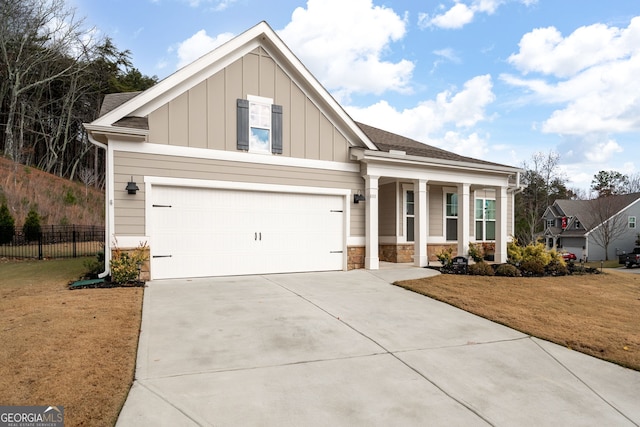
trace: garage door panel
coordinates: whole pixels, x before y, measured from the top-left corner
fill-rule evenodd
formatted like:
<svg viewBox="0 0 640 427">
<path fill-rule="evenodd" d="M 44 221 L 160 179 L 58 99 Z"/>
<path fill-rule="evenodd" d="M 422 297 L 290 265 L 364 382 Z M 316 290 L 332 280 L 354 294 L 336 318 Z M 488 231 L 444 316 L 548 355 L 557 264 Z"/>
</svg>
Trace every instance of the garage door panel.
<svg viewBox="0 0 640 427">
<path fill-rule="evenodd" d="M 343 265 L 344 236 L 344 196 L 318 195 L 154 186 L 152 193 L 154 207 L 151 216 L 153 243 L 151 250 L 152 260 L 152 278 L 188 277 L 309 271 L 341 270 Z"/>
</svg>

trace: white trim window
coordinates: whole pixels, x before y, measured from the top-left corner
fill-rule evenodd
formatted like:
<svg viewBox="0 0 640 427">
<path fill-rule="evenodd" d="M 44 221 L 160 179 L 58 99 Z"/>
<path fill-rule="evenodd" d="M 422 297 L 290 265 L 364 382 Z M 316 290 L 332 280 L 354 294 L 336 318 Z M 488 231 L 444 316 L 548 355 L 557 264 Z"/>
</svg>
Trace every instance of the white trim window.
<svg viewBox="0 0 640 427">
<path fill-rule="evenodd" d="M 628 225 L 629 229 L 636 229 L 636 216 L 629 216 L 628 219 Z"/>
<path fill-rule="evenodd" d="M 477 198 L 475 202 L 475 237 L 476 241 L 494 241 L 496 232 L 496 201 L 492 199 Z"/>
<path fill-rule="evenodd" d="M 271 153 L 271 106 L 273 103 L 272 99 L 254 96 L 248 96 L 249 104 L 249 152 L 267 153 Z"/>
<path fill-rule="evenodd" d="M 405 234 L 407 242 L 415 242 L 414 228 L 415 222 L 415 211 L 414 190 L 406 190 L 405 193 L 405 207 L 404 211 L 405 217 L 405 227 L 406 232 Z"/>
<path fill-rule="evenodd" d="M 264 154 L 283 154 L 282 126 L 282 106 L 273 104 L 273 99 L 249 95 L 247 99 L 237 99 L 237 149 L 253 153 Z"/>
<path fill-rule="evenodd" d="M 547 230 L 549 228 L 555 227 L 555 223 L 556 223 L 555 219 L 547 219 L 546 222 L 546 226 Z"/>
<path fill-rule="evenodd" d="M 445 195 L 445 237 L 447 241 L 457 241 L 458 237 L 457 233 L 458 215 L 458 194 L 454 193 L 446 192 Z"/>
</svg>

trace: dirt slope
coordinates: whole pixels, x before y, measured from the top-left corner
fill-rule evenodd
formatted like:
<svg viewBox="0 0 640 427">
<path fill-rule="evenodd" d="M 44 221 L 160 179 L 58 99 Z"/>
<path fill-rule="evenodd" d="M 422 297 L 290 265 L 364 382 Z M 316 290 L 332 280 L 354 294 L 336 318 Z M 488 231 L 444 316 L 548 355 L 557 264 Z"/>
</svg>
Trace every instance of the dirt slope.
<svg viewBox="0 0 640 427">
<path fill-rule="evenodd" d="M 34 208 L 42 218 L 42 225 L 104 225 L 104 191 L 46 173 L 34 168 L 15 163 L 0 156 L 0 203 L 6 202 L 17 226 L 22 226 L 30 208 Z"/>
</svg>

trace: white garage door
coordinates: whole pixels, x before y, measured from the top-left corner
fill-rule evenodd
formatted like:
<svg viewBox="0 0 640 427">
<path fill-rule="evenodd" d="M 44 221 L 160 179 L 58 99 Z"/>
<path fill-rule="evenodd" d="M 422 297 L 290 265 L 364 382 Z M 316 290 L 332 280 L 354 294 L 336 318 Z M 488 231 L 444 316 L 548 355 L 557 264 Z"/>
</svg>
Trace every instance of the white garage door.
<svg viewBox="0 0 640 427">
<path fill-rule="evenodd" d="M 344 197 L 333 195 L 318 195 L 159 186 L 154 185 L 152 191 L 151 224 L 151 279 L 197 277 L 313 271 L 342 270 L 345 243 L 344 220 Z"/>
</svg>

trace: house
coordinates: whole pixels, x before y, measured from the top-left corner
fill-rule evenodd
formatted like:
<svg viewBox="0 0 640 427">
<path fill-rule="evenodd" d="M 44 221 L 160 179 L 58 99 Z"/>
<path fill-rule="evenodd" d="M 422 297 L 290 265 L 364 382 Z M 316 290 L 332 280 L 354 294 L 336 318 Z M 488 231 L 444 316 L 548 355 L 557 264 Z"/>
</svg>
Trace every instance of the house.
<svg viewBox="0 0 640 427">
<path fill-rule="evenodd" d="M 640 193 L 620 195 L 613 195 L 591 200 L 557 200 L 544 211 L 543 219 L 545 226 L 544 233 L 547 249 L 556 249 L 573 253 L 580 259 L 596 260 L 615 259 L 619 253 L 633 249 L 639 232 L 636 221 L 640 214 Z"/>
<path fill-rule="evenodd" d="M 85 126 L 90 141 L 106 151 L 107 170 L 106 201 L 106 252 L 108 261 L 114 248 L 131 249 L 146 241 L 150 252 L 149 279 L 312 271 L 345 270 L 356 268 L 379 269 L 379 261 L 410 262 L 423 267 L 443 248 L 453 247 L 456 254 L 467 254 L 469 242 L 495 242 L 495 261 L 505 262 L 507 240 L 514 227 L 513 200 L 521 172 L 518 168 L 465 157 L 354 121 L 264 21 L 141 93 L 109 95 L 105 100 L 101 117 Z"/>
</svg>

